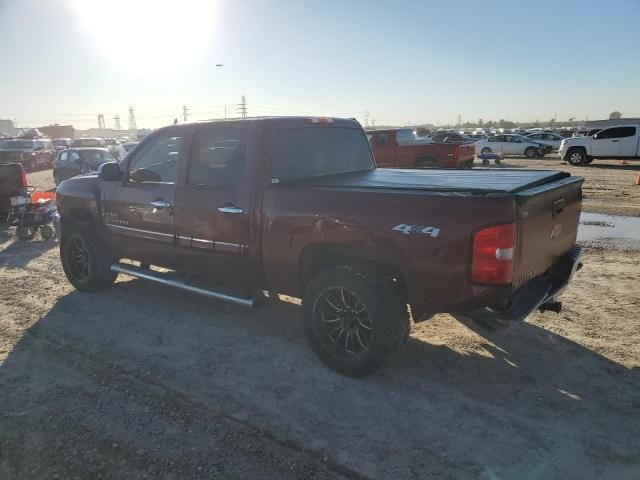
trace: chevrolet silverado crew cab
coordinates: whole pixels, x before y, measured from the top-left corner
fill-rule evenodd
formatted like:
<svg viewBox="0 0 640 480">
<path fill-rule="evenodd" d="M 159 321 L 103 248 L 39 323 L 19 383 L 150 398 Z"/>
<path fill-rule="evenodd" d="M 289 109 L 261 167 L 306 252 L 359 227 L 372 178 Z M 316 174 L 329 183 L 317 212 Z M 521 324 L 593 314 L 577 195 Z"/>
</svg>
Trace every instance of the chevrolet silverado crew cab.
<svg viewBox="0 0 640 480">
<path fill-rule="evenodd" d="M 416 137 L 411 129 L 389 129 L 387 130 L 376 130 L 367 132 L 378 167 L 393 168 L 461 168 L 472 167 L 475 155 L 473 142 L 467 143 L 449 143 L 435 142 L 430 138 Z"/>
<path fill-rule="evenodd" d="M 559 149 L 559 154 L 562 159 L 576 166 L 582 166 L 590 163 L 595 159 L 601 158 L 606 159 L 640 159 L 640 126 L 615 126 L 603 129 L 592 135 L 567 138 L 562 140 Z"/>
<path fill-rule="evenodd" d="M 536 309 L 559 311 L 558 297 L 579 265 L 580 249 L 575 243 L 581 204 L 581 178 L 557 171 L 511 170 L 409 170 L 377 168 L 364 131 L 355 120 L 299 117 L 251 119 L 175 125 L 148 134 L 121 163 L 104 163 L 98 171 L 62 181 L 57 191 L 61 228 L 60 254 L 66 276 L 77 289 L 94 292 L 109 287 L 120 273 L 244 306 L 254 306 L 262 297 L 283 294 L 302 298 L 302 318 L 310 345 L 322 361 L 337 371 L 354 377 L 370 374 L 392 359 L 408 338 L 410 317 L 417 323 L 443 311 L 497 330 L 522 320 Z"/>
<path fill-rule="evenodd" d="M 51 167 L 56 156 L 56 152 L 53 144 L 50 139 L 40 138 L 15 138 L 4 142 L 0 148 L 0 162 L 19 162 L 27 170 L 31 172 L 42 166 Z"/>
</svg>

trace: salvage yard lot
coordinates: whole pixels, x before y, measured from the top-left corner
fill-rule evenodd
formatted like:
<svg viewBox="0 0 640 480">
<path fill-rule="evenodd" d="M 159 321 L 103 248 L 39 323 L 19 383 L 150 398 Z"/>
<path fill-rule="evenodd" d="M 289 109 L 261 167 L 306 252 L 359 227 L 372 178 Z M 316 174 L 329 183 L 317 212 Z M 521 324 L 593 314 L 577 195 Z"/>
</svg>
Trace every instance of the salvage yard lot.
<svg viewBox="0 0 640 480">
<path fill-rule="evenodd" d="M 584 264 L 565 295 L 562 314 L 534 314 L 526 322 L 503 332 L 491 334 L 443 315 L 413 327 L 409 346 L 394 365 L 363 381 L 343 377 L 325 368 L 306 347 L 297 304 L 275 301 L 251 311 L 122 277 L 111 290 L 93 295 L 74 291 L 64 277 L 53 241 L 16 242 L 9 229 L 0 226 L 0 478 L 162 478 L 173 479 L 196 478 L 492 478 L 640 479 L 640 300 L 638 296 L 639 245 L 586 244 Z M 566 170 L 585 177 L 583 211 L 640 216 L 640 186 L 633 185 L 640 166 L 621 166 L 619 161 L 600 161 L 578 169 L 551 158 L 539 160 L 506 159 L 508 166 Z M 40 189 L 52 188 L 51 170 L 29 175 Z"/>
</svg>

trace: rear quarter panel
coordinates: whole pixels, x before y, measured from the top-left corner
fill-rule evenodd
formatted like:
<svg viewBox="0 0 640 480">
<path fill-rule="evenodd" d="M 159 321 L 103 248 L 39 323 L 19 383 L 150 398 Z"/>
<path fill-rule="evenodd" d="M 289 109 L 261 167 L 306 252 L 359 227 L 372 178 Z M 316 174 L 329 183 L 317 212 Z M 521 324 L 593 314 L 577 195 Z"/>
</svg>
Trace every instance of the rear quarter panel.
<svg viewBox="0 0 640 480">
<path fill-rule="evenodd" d="M 472 232 L 481 226 L 514 221 L 515 205 L 511 196 L 490 197 L 403 191 L 366 190 L 300 186 L 280 184 L 270 186 L 264 191 L 262 226 L 262 253 L 266 281 L 270 290 L 301 297 L 303 287 L 300 275 L 300 260 L 305 249 L 314 245 L 338 245 L 348 247 L 367 257 L 379 259 L 396 266 L 402 273 L 414 314 L 463 311 L 473 306 L 474 300 L 494 293 L 495 289 L 473 286 L 468 283 L 468 269 Z M 412 226 L 419 227 L 411 230 L 397 226 Z M 433 227 L 426 233 L 419 232 L 425 227 Z"/>
</svg>

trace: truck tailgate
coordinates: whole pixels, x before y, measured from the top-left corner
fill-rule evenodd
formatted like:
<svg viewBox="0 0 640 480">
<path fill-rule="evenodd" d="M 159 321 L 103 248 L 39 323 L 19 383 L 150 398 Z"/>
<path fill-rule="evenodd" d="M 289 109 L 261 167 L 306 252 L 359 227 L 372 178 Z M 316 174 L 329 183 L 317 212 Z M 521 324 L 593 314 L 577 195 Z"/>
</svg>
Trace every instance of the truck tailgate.
<svg viewBox="0 0 640 480">
<path fill-rule="evenodd" d="M 466 143 L 457 145 L 458 149 L 457 155 L 459 160 L 462 162 L 475 159 L 475 143 Z"/>
<path fill-rule="evenodd" d="M 579 177 L 567 177 L 528 189 L 522 191 L 516 194 L 518 226 L 513 283 L 515 289 L 529 280 L 543 273 L 553 264 L 561 258 L 564 253 L 572 247 L 576 240 L 580 214 L 582 197 L 581 188 L 584 179 Z"/>
</svg>

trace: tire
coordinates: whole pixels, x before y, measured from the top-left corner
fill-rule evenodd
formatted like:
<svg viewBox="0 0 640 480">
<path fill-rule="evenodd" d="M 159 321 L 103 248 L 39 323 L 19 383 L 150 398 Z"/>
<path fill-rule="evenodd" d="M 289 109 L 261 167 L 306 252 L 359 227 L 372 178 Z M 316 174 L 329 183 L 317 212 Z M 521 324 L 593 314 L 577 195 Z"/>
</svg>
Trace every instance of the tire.
<svg viewBox="0 0 640 480">
<path fill-rule="evenodd" d="M 415 164 L 415 168 L 418 169 L 437 168 L 440 166 L 439 165 L 436 159 L 432 158 L 417 158 Z"/>
<path fill-rule="evenodd" d="M 580 166 L 584 165 L 587 161 L 587 157 L 584 151 L 577 149 L 573 149 L 568 151 L 566 158 L 568 162 L 572 165 L 576 166 Z"/>
<path fill-rule="evenodd" d="M 586 165 L 591 164 L 594 160 L 594 158 L 592 157 L 587 157 L 587 158 L 584 163 Z"/>
<path fill-rule="evenodd" d="M 335 371 L 351 377 L 364 377 L 391 363 L 408 339 L 410 327 L 406 303 L 399 288 L 388 276 L 349 265 L 341 265 L 327 268 L 312 278 L 305 290 L 303 298 L 303 315 L 305 332 L 310 346 L 323 363 Z"/>
<path fill-rule="evenodd" d="M 53 237 L 54 233 L 54 228 L 49 225 L 44 225 L 40 227 L 40 234 L 42 238 L 42 239 L 47 240 Z"/>
<path fill-rule="evenodd" d="M 541 150 L 534 148 L 536 147 L 527 147 L 524 152 L 525 157 L 529 158 L 533 158 L 537 156 L 540 151 Z"/>
<path fill-rule="evenodd" d="M 72 226 L 68 234 L 64 234 L 60 242 L 60 252 L 63 269 L 67 278 L 74 287 L 80 291 L 95 292 L 105 289 L 115 281 L 117 273 L 111 271 L 110 266 L 115 260 L 101 241 L 94 230 L 90 225 L 80 223 Z"/>
<path fill-rule="evenodd" d="M 487 147 L 483 147 L 481 151 L 481 154 L 486 154 L 493 153 L 491 148 Z"/>
<path fill-rule="evenodd" d="M 19 225 L 16 231 L 18 238 L 22 240 L 30 240 L 34 238 L 38 232 L 38 226 L 27 226 Z"/>
<path fill-rule="evenodd" d="M 61 181 L 58 174 L 57 174 L 54 170 L 53 175 L 54 182 L 56 186 L 57 188 L 61 182 Z"/>
</svg>

